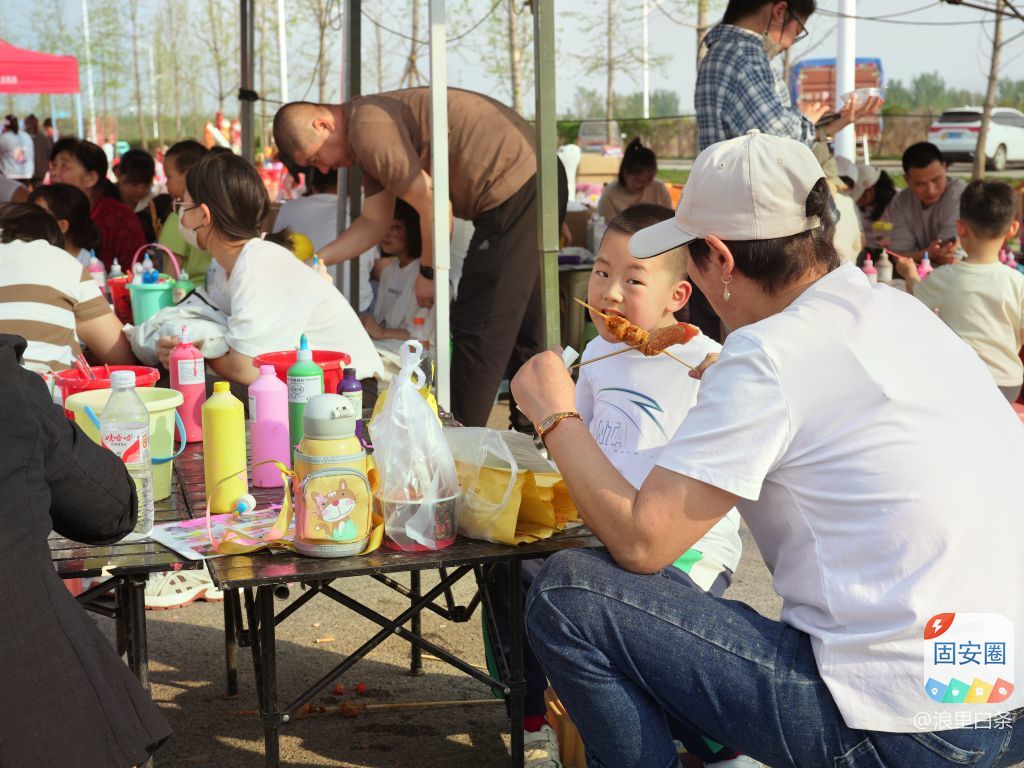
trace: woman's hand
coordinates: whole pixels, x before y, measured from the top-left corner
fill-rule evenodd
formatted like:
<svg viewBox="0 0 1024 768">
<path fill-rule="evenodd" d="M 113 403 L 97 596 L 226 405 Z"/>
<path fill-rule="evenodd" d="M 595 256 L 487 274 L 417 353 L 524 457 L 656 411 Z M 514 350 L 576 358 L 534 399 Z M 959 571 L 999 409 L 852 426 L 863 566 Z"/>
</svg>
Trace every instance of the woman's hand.
<svg viewBox="0 0 1024 768">
<path fill-rule="evenodd" d="M 816 124 L 821 117 L 828 112 L 830 108 L 828 103 L 822 102 L 816 102 L 803 105 L 799 108 L 801 113 L 813 124 Z"/>
<path fill-rule="evenodd" d="M 535 426 L 554 413 L 575 410 L 575 387 L 570 374 L 563 363 L 561 347 L 555 347 L 534 356 L 521 367 L 511 382 L 511 388 L 516 404 Z"/>
<path fill-rule="evenodd" d="M 857 119 L 872 115 L 878 112 L 884 102 L 884 98 L 877 96 L 869 97 L 861 109 L 856 109 L 857 98 L 853 98 L 846 102 L 841 109 L 839 118 L 827 126 L 828 133 L 833 136 L 838 132 L 849 125 L 855 123 Z"/>
<path fill-rule="evenodd" d="M 696 368 L 690 371 L 688 375 L 692 378 L 699 380 L 711 365 L 717 362 L 720 356 L 719 353 L 709 353 L 704 359 Z"/>
<path fill-rule="evenodd" d="M 180 341 L 178 336 L 163 336 L 158 339 L 157 344 L 157 352 L 161 365 L 165 368 L 169 368 L 169 357 Z"/>
</svg>

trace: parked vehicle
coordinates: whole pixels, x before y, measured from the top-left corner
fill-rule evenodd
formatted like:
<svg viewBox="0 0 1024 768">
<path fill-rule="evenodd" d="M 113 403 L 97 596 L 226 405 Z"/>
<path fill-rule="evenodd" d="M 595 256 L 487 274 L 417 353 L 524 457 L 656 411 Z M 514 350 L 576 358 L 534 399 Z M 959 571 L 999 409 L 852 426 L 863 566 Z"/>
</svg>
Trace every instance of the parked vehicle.
<svg viewBox="0 0 1024 768">
<path fill-rule="evenodd" d="M 596 153 L 608 156 L 619 156 L 623 155 L 622 135 L 617 121 L 593 120 L 586 120 L 581 122 L 578 134 L 577 143 L 583 153 Z"/>
<path fill-rule="evenodd" d="M 973 161 L 976 152 L 983 111 L 981 107 L 966 106 L 945 111 L 929 128 L 929 140 L 937 146 L 948 161 Z M 1024 162 L 1024 113 L 1015 109 L 998 107 L 993 109 L 985 146 L 986 167 L 991 170 L 1003 170 L 1009 162 Z"/>
</svg>

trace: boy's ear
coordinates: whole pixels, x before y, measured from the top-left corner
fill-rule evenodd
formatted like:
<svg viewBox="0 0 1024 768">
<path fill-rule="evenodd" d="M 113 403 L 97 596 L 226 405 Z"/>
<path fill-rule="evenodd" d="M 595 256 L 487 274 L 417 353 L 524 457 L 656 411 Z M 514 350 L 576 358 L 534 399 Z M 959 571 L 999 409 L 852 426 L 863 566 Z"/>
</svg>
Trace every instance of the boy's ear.
<svg viewBox="0 0 1024 768">
<path fill-rule="evenodd" d="M 955 223 L 957 233 L 958 237 L 962 240 L 970 234 L 970 230 L 966 222 L 962 219 L 957 219 Z"/>
<path fill-rule="evenodd" d="M 676 285 L 672 293 L 669 304 L 667 308 L 673 313 L 681 309 L 687 304 L 689 299 L 692 294 L 692 285 L 686 280 L 681 280 Z"/>
<path fill-rule="evenodd" d="M 1015 237 L 1020 229 L 1020 222 L 1015 219 L 1011 224 L 1006 236 L 1007 240 Z"/>
</svg>

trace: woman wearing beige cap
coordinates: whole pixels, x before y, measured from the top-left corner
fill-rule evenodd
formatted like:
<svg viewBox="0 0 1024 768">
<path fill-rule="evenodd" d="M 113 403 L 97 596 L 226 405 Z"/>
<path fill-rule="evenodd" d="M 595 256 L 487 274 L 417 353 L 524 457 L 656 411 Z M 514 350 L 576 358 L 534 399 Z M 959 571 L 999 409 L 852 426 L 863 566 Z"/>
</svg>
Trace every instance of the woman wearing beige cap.
<svg viewBox="0 0 1024 768">
<path fill-rule="evenodd" d="M 639 492 L 618 474 L 573 411 L 574 386 L 558 355 L 546 351 L 524 366 L 511 384 L 518 404 L 537 425 L 585 521 L 609 552 L 567 551 L 550 558 L 526 600 L 531 645 L 582 734 L 593 766 L 676 767 L 675 737 L 699 754 L 709 738 L 773 767 L 1011 766 L 1024 759 L 1023 698 L 1014 686 L 1013 657 L 1022 653 L 1012 628 L 1024 626 L 1024 564 L 1017 465 L 1024 454 L 1024 431 L 978 359 L 924 306 L 888 286 L 873 285 L 852 265 L 837 266 L 822 171 L 809 150 L 795 141 L 754 133 L 708 147 L 697 159 L 674 219 L 634 234 L 630 250 L 642 259 L 688 243 L 691 276 L 733 331 L 714 365 L 705 365 L 698 399 Z M 781 621 L 772 620 L 737 602 L 712 597 L 653 575 L 688 548 L 735 505 L 759 545 L 783 602 Z"/>
</svg>

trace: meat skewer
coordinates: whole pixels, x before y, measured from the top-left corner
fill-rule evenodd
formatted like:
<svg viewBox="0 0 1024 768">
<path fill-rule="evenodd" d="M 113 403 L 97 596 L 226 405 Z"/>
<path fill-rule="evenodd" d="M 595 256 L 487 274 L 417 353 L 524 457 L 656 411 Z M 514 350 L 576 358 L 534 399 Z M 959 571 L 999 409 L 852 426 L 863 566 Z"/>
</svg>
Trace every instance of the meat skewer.
<svg viewBox="0 0 1024 768">
<path fill-rule="evenodd" d="M 667 348 L 675 344 L 684 344 L 700 333 L 696 327 L 686 323 L 681 323 L 649 332 L 629 322 L 627 318 L 605 314 L 576 297 L 576 301 L 604 319 L 609 332 L 617 339 L 647 356 L 665 354 L 691 370 L 696 368 L 667 351 Z M 619 354 L 629 350 L 620 350 L 613 353 L 589 360 L 578 365 L 583 365 L 615 354 Z"/>
</svg>

